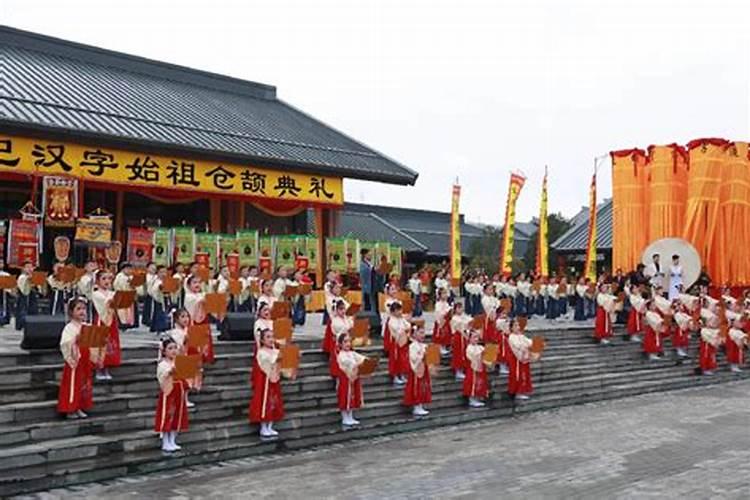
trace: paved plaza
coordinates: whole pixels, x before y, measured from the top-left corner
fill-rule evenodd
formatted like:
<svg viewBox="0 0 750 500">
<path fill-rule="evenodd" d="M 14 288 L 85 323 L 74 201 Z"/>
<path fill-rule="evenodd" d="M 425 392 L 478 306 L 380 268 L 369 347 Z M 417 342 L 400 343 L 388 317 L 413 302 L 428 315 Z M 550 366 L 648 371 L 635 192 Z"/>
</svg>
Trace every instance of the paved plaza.
<svg viewBox="0 0 750 500">
<path fill-rule="evenodd" d="M 585 405 L 526 415 L 517 418 L 435 430 L 287 454 L 202 466 L 175 472 L 127 478 L 33 495 L 25 498 L 45 499 L 64 498 L 94 499 L 275 498 L 551 498 L 750 498 L 750 380 L 729 384 Z"/>
</svg>

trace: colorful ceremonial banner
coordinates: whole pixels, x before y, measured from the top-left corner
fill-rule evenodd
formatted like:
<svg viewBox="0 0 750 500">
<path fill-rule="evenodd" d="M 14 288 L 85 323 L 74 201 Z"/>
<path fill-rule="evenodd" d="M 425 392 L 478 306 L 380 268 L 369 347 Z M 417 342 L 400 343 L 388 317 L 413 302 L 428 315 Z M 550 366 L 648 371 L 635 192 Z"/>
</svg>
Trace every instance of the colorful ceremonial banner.
<svg viewBox="0 0 750 500">
<path fill-rule="evenodd" d="M 210 267 L 218 270 L 219 240 L 219 235 L 214 233 L 195 233 L 195 246 L 196 252 L 204 253 L 208 255 L 209 268 Z"/>
<path fill-rule="evenodd" d="M 46 226 L 55 227 L 75 227 L 75 220 L 78 216 L 78 180 L 71 177 L 45 176 L 42 183 L 43 187 L 42 205 Z"/>
<path fill-rule="evenodd" d="M 597 235 L 597 208 L 596 185 L 596 174 L 594 174 L 592 180 L 590 188 L 589 207 L 588 233 L 587 246 L 584 268 L 584 275 L 593 282 L 596 282 L 597 276 L 597 271 L 596 267 L 597 261 L 597 247 L 596 243 Z"/>
<path fill-rule="evenodd" d="M 358 272 L 359 268 L 359 260 L 360 244 L 359 240 L 352 238 L 345 238 L 345 245 L 346 253 L 345 251 L 346 264 L 347 272 L 352 273 Z"/>
<path fill-rule="evenodd" d="M 460 185 L 454 185 L 452 191 L 451 216 L 450 241 L 451 278 L 454 280 L 460 280 L 462 271 L 461 268 L 461 245 L 460 222 L 459 202 L 460 200 Z M 398 268 L 400 274 L 400 265 Z"/>
<path fill-rule="evenodd" d="M 511 173 L 510 182 L 506 207 L 503 237 L 500 255 L 500 260 L 499 271 L 504 275 L 509 276 L 512 272 L 514 237 L 514 229 L 516 204 L 522 188 L 525 182 L 525 177 L 516 173 Z"/>
<path fill-rule="evenodd" d="M 264 270 L 275 271 L 275 254 L 274 237 L 266 235 L 259 238 L 259 267 Z"/>
<path fill-rule="evenodd" d="M 9 266 L 14 267 L 21 267 L 23 263 L 28 261 L 33 263 L 36 268 L 38 264 L 39 222 L 34 220 L 11 219 L 9 223 L 8 236 L 8 252 L 7 261 Z"/>
<path fill-rule="evenodd" d="M 172 229 L 172 237 L 174 253 L 174 262 L 179 263 L 188 264 L 194 261 L 195 257 L 196 235 L 194 227 L 183 226 L 185 227 L 176 227 Z"/>
<path fill-rule="evenodd" d="M 134 187 L 151 188 L 226 195 L 244 196 L 274 200 L 295 201 L 333 205 L 343 205 L 343 183 L 341 178 L 268 169 L 255 166 L 212 162 L 100 147 L 92 147 L 71 143 L 54 142 L 15 136 L 1 135 L 0 140 L 0 173 L 48 175 L 64 175 L 94 182 Z"/>
<path fill-rule="evenodd" d="M 5 247 L 7 231 L 7 221 L 2 220 L 4 221 L 0 221 L 0 259 L 5 260 Z"/>
<path fill-rule="evenodd" d="M 242 229 L 237 231 L 236 239 L 240 258 L 240 266 L 247 266 L 258 265 L 258 231 L 256 230 Z"/>
<path fill-rule="evenodd" d="M 275 237 L 276 241 L 276 259 L 275 266 L 278 267 L 283 266 L 287 268 L 293 268 L 295 265 L 295 257 L 296 236 L 292 235 L 281 235 Z"/>
<path fill-rule="evenodd" d="M 95 217 L 91 217 L 79 218 L 76 222 L 75 242 L 91 245 L 102 246 L 110 246 L 112 238 L 112 219 L 108 217 Z"/>
<path fill-rule="evenodd" d="M 219 235 L 218 246 L 219 244 L 219 255 L 220 263 L 219 268 L 223 265 L 227 265 L 227 256 L 231 253 L 237 253 L 238 251 L 236 236 L 235 234 L 228 234 L 224 233 Z"/>
<path fill-rule="evenodd" d="M 382 262 L 390 263 L 390 242 L 384 242 L 380 241 L 375 243 L 373 263 L 378 269 Z"/>
<path fill-rule="evenodd" d="M 154 240 L 154 230 L 146 228 L 127 228 L 127 261 L 136 266 L 146 266 L 152 257 L 152 251 Z"/>
<path fill-rule="evenodd" d="M 548 203 L 547 180 L 548 177 L 546 167 L 543 182 L 541 196 L 539 222 L 537 241 L 537 247 L 535 269 L 537 275 L 546 278 L 549 274 L 548 265 L 549 267 L 548 240 Z"/>
<path fill-rule="evenodd" d="M 346 247 L 345 238 L 328 238 L 326 241 L 326 248 L 328 259 L 328 265 L 329 269 L 339 272 L 346 272 L 346 257 L 345 259 Z"/>
<path fill-rule="evenodd" d="M 613 229 L 612 269 L 633 270 L 641 260 L 641 255 L 649 242 L 649 230 L 633 231 L 633 228 L 647 228 L 649 224 L 649 210 L 647 205 L 649 185 L 649 177 L 646 165 L 646 154 L 641 148 L 610 152 L 612 165 L 613 193 L 612 197 Z"/>
<path fill-rule="evenodd" d="M 151 259 L 157 266 L 171 266 L 171 239 L 172 233 L 171 229 L 158 227 L 160 228 L 152 228 L 153 234 L 153 243 Z"/>
<path fill-rule="evenodd" d="M 402 275 L 402 248 L 395 246 L 390 246 L 390 262 L 393 267 L 392 272 L 400 276 Z"/>
<path fill-rule="evenodd" d="M 317 236 L 308 236 L 305 238 L 306 246 L 306 255 L 308 258 L 308 265 L 309 269 L 315 270 L 318 265 L 318 240 Z"/>
</svg>

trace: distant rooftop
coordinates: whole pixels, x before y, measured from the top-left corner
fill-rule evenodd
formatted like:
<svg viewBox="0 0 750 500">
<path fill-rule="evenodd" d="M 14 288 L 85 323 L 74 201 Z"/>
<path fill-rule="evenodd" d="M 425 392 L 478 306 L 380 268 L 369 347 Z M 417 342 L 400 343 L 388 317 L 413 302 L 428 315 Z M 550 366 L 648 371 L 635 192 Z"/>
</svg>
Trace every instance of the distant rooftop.
<svg viewBox="0 0 750 500">
<path fill-rule="evenodd" d="M 273 166 L 350 178 L 406 185 L 415 183 L 418 173 L 277 98 L 275 87 L 112 51 L 6 27 L 0 25 L 0 124 L 7 131 L 32 131 L 100 141 L 113 147 L 149 147 L 230 161 L 251 162 L 261 166 Z"/>
</svg>

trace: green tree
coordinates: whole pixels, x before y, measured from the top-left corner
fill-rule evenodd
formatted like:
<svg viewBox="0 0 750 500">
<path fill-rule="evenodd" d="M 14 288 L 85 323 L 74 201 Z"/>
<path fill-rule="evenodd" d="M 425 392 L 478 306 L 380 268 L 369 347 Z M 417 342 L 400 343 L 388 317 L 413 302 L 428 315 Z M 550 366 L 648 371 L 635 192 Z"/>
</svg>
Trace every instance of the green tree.
<svg viewBox="0 0 750 500">
<path fill-rule="evenodd" d="M 467 257 L 468 257 L 470 269 L 481 268 L 490 274 L 497 272 L 499 260 L 499 256 L 502 232 L 500 228 L 488 226 L 483 229 L 482 238 L 474 239 L 471 243 Z"/>
<path fill-rule="evenodd" d="M 548 214 L 548 243 L 551 244 L 571 227 L 570 221 L 559 213 Z M 538 229 L 531 237 L 529 246 L 524 257 L 524 262 L 526 270 L 530 272 L 535 269 L 537 251 L 538 237 Z M 557 271 L 557 253 L 550 247 L 548 253 L 548 264 L 550 273 Z"/>
</svg>

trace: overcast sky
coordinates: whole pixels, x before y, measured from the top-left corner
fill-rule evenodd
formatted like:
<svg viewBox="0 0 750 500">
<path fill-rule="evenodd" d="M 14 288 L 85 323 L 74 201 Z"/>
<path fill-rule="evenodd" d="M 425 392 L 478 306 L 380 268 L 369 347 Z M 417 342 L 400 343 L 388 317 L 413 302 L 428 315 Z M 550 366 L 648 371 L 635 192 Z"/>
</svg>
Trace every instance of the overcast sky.
<svg viewBox="0 0 750 500">
<path fill-rule="evenodd" d="M 451 182 L 458 176 L 463 190 L 461 209 L 470 220 L 498 224 L 503 220 L 509 172 L 518 168 L 529 177 L 518 202 L 518 221 L 537 215 L 544 164 L 550 167 L 550 210 L 573 216 L 585 203 L 595 157 L 616 149 L 686 141 L 707 135 L 747 141 L 749 126 L 750 1 L 538 1 L 282 0 L 83 1 L 0 0 L 0 16 L 3 24 L 89 44 L 274 85 L 280 97 L 420 172 L 416 187 L 402 188 L 368 182 L 346 181 L 346 200 L 449 211 Z M 609 159 L 600 167 L 599 198 L 611 195 Z"/>
</svg>

